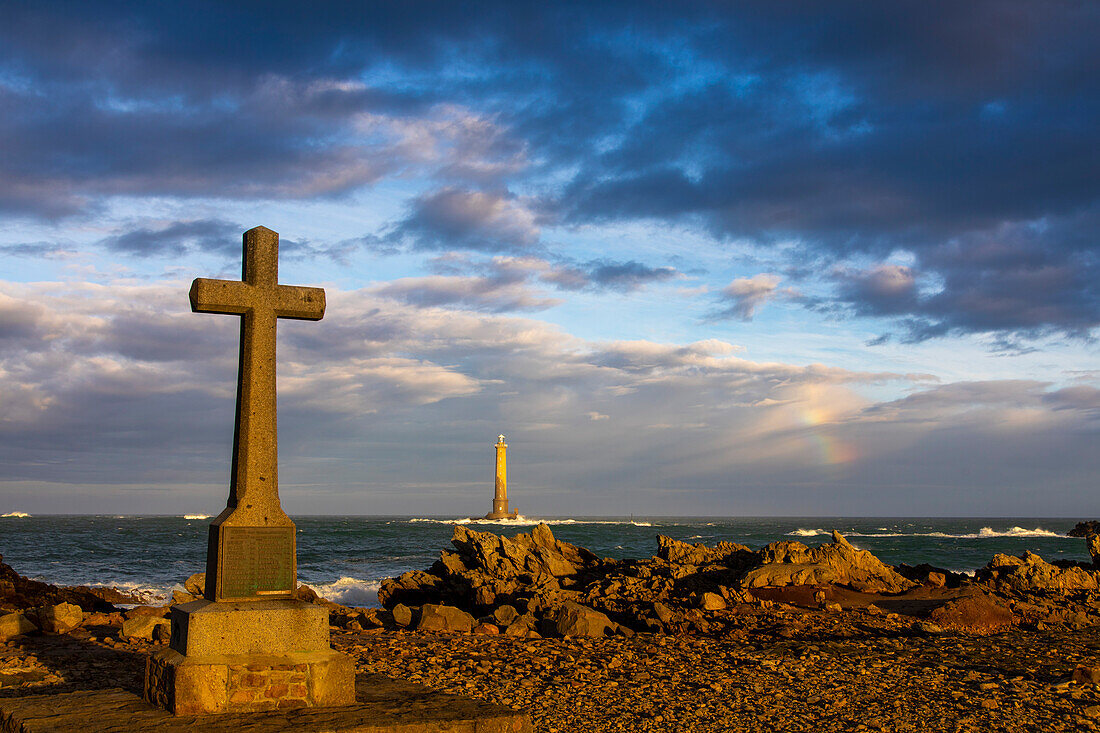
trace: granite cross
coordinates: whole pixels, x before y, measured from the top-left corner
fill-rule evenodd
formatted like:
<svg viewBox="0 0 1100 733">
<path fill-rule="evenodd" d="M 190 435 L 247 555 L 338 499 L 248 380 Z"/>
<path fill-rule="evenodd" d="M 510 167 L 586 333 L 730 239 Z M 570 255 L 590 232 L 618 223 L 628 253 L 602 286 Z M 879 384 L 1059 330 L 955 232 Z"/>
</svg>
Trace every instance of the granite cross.
<svg viewBox="0 0 1100 733">
<path fill-rule="evenodd" d="M 278 284 L 278 234 L 261 226 L 243 233 L 243 275 L 241 281 L 195 278 L 189 293 L 193 312 L 241 315 L 239 364 L 232 473 L 227 507 L 210 526 L 205 597 L 210 601 L 292 597 L 296 583 L 296 557 L 294 524 L 281 508 L 278 492 L 276 410 L 276 326 L 278 318 L 320 320 L 325 312 L 325 294 L 323 289 Z"/>
</svg>

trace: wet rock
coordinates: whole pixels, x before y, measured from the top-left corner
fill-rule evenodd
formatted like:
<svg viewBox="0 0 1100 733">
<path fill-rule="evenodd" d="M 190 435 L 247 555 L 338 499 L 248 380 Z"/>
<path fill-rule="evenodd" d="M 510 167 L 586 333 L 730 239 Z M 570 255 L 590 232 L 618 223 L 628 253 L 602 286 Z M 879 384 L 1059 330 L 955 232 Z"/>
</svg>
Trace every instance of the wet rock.
<svg viewBox="0 0 1100 733">
<path fill-rule="evenodd" d="M 847 586 L 858 591 L 874 593 L 899 593 L 913 587 L 915 583 L 899 574 L 868 551 L 855 549 L 839 532 L 833 531 L 833 543 L 812 549 L 799 542 L 793 541 L 776 542 L 764 547 L 760 554 L 762 565 L 749 571 L 741 582 L 745 588 L 778 586 L 835 584 Z"/>
<path fill-rule="evenodd" d="M 1067 536 L 1074 537 L 1087 537 L 1090 535 L 1095 535 L 1100 534 L 1100 521 L 1096 520 L 1077 522 L 1074 528 L 1067 532 Z"/>
<path fill-rule="evenodd" d="M 1100 683 L 1100 666 L 1079 665 L 1073 670 L 1072 677 L 1073 682 L 1080 684 L 1096 684 Z"/>
<path fill-rule="evenodd" d="M 1100 567 L 1100 535 L 1096 534 L 1091 534 L 1087 536 L 1086 541 L 1087 549 L 1093 561 L 1094 566 Z"/>
<path fill-rule="evenodd" d="M 436 604 L 426 604 L 420 608 L 420 618 L 416 628 L 420 631 L 438 631 L 467 633 L 472 630 L 475 620 L 471 614 L 451 606 Z"/>
</svg>

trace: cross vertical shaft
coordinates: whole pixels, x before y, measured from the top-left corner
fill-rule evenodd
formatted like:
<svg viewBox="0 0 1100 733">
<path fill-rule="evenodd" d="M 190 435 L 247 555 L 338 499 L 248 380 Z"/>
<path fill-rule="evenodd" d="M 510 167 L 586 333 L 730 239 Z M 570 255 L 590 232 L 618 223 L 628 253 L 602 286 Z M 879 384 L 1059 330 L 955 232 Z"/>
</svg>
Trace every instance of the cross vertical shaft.
<svg viewBox="0 0 1100 733">
<path fill-rule="evenodd" d="M 322 289 L 278 284 L 278 234 L 261 226 L 243 234 L 243 269 L 241 282 L 198 278 L 191 284 L 190 299 L 193 311 L 241 316 L 240 345 L 232 473 L 227 507 L 213 523 L 208 557 L 207 596 L 210 600 L 237 599 L 293 593 L 293 576 L 288 589 L 259 588 L 265 585 L 287 586 L 287 577 L 295 574 L 293 523 L 281 508 L 278 491 L 276 395 L 276 334 L 278 318 L 317 320 L 323 317 L 326 299 Z M 291 558 L 278 569 L 253 567 L 262 564 L 260 545 L 281 555 L 290 547 Z M 232 576 L 227 590 L 225 575 Z M 264 571 L 274 579 L 263 580 Z"/>
</svg>

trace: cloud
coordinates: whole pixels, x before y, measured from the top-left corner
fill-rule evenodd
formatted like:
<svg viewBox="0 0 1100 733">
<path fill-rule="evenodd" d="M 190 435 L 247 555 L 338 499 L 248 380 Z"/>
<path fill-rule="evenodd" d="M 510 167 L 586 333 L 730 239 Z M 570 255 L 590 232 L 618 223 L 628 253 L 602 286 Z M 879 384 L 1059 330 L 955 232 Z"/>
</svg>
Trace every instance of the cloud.
<svg viewBox="0 0 1100 733">
<path fill-rule="evenodd" d="M 139 256 L 170 256 L 195 251 L 229 254 L 239 250 L 240 233 L 244 230 L 240 225 L 218 219 L 195 220 L 171 222 L 157 228 L 139 227 L 104 239 L 99 243 L 110 251 Z"/>
<path fill-rule="evenodd" d="M 462 511 L 489 496 L 487 442 L 505 429 L 513 446 L 515 487 L 532 513 L 561 514 L 586 499 L 586 511 L 608 512 L 631 501 L 644 511 L 728 511 L 735 505 L 766 511 L 840 512 L 915 510 L 933 500 L 943 512 L 977 511 L 994 499 L 1004 512 L 1034 511 L 1034 482 L 1057 475 L 1042 496 L 1047 507 L 1077 509 L 1080 488 L 1099 467 L 1090 457 L 1098 424 L 1097 391 L 1092 383 L 1061 387 L 1029 380 L 935 384 L 927 375 L 854 371 L 827 365 L 752 361 L 736 344 L 714 339 L 683 344 L 648 341 L 588 341 L 531 318 L 411 304 L 366 290 L 329 290 L 325 320 L 281 323 L 278 343 L 281 481 L 284 502 L 293 511 L 348 511 L 368 500 L 370 511 Z M 119 502 L 114 486 L 205 487 L 187 496 L 223 503 L 231 440 L 238 329 L 235 317 L 189 313 L 184 282 L 144 285 L 0 284 L 4 348 L 0 350 L 0 467 L 7 483 L 75 484 L 111 508 Z M 911 390 L 905 398 L 875 400 L 883 384 Z M 432 486 L 426 496 L 393 487 Z"/>
<path fill-rule="evenodd" d="M 467 249 L 486 252 L 520 252 L 534 248 L 539 241 L 540 233 L 536 214 L 521 202 L 512 197 L 502 194 L 446 188 L 419 197 L 413 203 L 409 216 L 396 227 L 393 238 L 410 240 L 417 250 L 436 250 Z"/>
<path fill-rule="evenodd" d="M 722 290 L 723 299 L 731 304 L 716 314 L 714 318 L 725 318 L 734 317 L 747 321 L 751 321 L 757 309 L 776 296 L 781 278 L 772 274 L 762 273 L 749 278 L 737 278 Z"/>
<path fill-rule="evenodd" d="M 539 311 L 561 304 L 562 300 L 540 296 L 523 283 L 504 278 L 443 276 L 430 276 L 398 279 L 373 288 L 372 293 L 419 306 L 433 306 L 456 305 L 468 308 L 485 309 L 492 312 L 515 311 Z"/>
</svg>

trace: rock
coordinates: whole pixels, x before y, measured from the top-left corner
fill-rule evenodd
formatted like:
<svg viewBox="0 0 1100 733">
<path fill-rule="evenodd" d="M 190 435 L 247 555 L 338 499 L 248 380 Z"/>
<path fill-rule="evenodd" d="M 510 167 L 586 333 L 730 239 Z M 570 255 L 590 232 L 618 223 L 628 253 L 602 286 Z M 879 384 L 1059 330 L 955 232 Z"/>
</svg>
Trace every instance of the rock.
<svg viewBox="0 0 1100 733">
<path fill-rule="evenodd" d="M 16 636 L 29 633 L 38 630 L 38 627 L 33 623 L 21 612 L 14 612 L 0 615 L 0 642 L 6 641 Z"/>
<path fill-rule="evenodd" d="M 833 544 L 811 549 L 799 542 L 791 541 L 778 542 L 767 545 L 761 552 L 762 565 L 749 571 L 742 580 L 742 585 L 747 588 L 799 585 L 844 585 L 858 591 L 872 593 L 899 593 L 913 587 L 916 583 L 904 577 L 882 562 L 868 551 L 855 549 L 839 532 L 833 531 Z"/>
<path fill-rule="evenodd" d="M 439 599 L 444 586 L 442 577 L 423 571 L 415 570 L 407 572 L 396 578 L 387 579 L 382 582 L 378 594 L 380 603 L 386 608 L 391 608 L 399 603 L 413 606 Z"/>
<path fill-rule="evenodd" d="M 1061 593 L 1084 590 L 1095 591 L 1100 589 L 1100 572 L 1079 567 L 1062 567 L 1046 562 L 1039 555 L 1026 550 L 1020 557 L 1002 554 L 995 555 L 987 566 L 978 571 L 977 578 L 997 591 L 1028 595 L 1038 592 L 1054 592 Z"/>
<path fill-rule="evenodd" d="M 1067 536 L 1074 537 L 1087 537 L 1090 535 L 1100 534 L 1100 521 L 1095 520 L 1083 521 L 1076 524 L 1074 528 L 1067 532 Z"/>
<path fill-rule="evenodd" d="M 676 564 L 701 566 L 715 564 L 723 564 L 729 566 L 737 566 L 742 564 L 745 555 L 756 556 L 747 546 L 729 542 L 720 542 L 715 548 L 709 548 L 701 543 L 694 545 L 665 536 L 659 534 L 657 557 Z"/>
<path fill-rule="evenodd" d="M 413 620 L 413 614 L 411 609 L 407 606 L 403 604 L 396 604 L 391 610 L 393 618 L 395 624 L 402 627 L 407 627 L 411 625 Z"/>
<path fill-rule="evenodd" d="M 676 616 L 672 609 L 663 603 L 659 602 L 655 602 L 653 605 L 654 612 L 660 622 L 664 624 L 672 623 Z"/>
<path fill-rule="evenodd" d="M 170 623 L 161 623 L 154 626 L 151 637 L 153 641 L 164 642 L 169 642 L 171 635 L 171 624 Z"/>
<path fill-rule="evenodd" d="M 988 596 L 979 593 L 950 600 L 943 605 L 932 610 L 927 618 L 930 622 L 945 629 L 951 629 L 973 633 L 991 633 L 1006 630 L 1012 627 L 1015 620 L 1011 611 Z"/>
<path fill-rule="evenodd" d="M 944 573 L 932 571 L 927 574 L 927 584 L 932 587 L 937 588 L 941 588 L 945 587 L 947 579 Z"/>
<path fill-rule="evenodd" d="M 558 634 L 564 637 L 591 636 L 603 636 L 606 629 L 612 626 L 612 622 L 605 614 L 583 605 L 567 601 L 559 610 L 555 622 L 555 629 Z"/>
<path fill-rule="evenodd" d="M 472 630 L 475 621 L 472 615 L 455 607 L 436 604 L 425 604 L 421 609 L 419 622 L 416 630 L 423 631 L 435 631 L 458 632 L 466 633 Z"/>
<path fill-rule="evenodd" d="M 715 611 L 725 609 L 727 606 L 725 599 L 720 595 L 710 592 L 706 592 L 701 595 L 700 606 L 704 611 Z"/>
<path fill-rule="evenodd" d="M 186 592 L 195 597 L 202 597 L 205 592 L 206 573 L 200 572 L 192 575 L 185 580 L 183 585 Z"/>
<path fill-rule="evenodd" d="M 1078 665 L 1074 670 L 1072 674 L 1072 680 L 1079 684 L 1096 684 L 1100 683 L 1100 666 L 1096 666 Z"/>
<path fill-rule="evenodd" d="M 124 612 L 124 619 L 132 619 L 144 616 L 163 618 L 167 617 L 170 612 L 169 608 L 156 606 L 137 606 Z"/>
<path fill-rule="evenodd" d="M 170 623 L 167 619 L 161 618 L 151 615 L 139 615 L 127 619 L 123 622 L 120 635 L 123 638 L 137 638 L 149 640 L 153 639 L 153 633 L 157 626 L 163 626 L 167 627 L 170 633 Z"/>
<path fill-rule="evenodd" d="M 81 624 L 83 620 L 83 613 L 80 607 L 74 604 L 62 603 L 56 605 L 43 607 L 39 611 L 39 623 L 43 631 L 50 633 L 62 634 L 67 632 Z"/>
<path fill-rule="evenodd" d="M 925 621 L 917 623 L 916 627 L 921 633 L 931 635 L 940 634 L 944 632 L 944 628 L 936 624 Z"/>
<path fill-rule="evenodd" d="M 492 615 L 497 624 L 506 627 L 512 623 L 519 615 L 517 610 L 513 606 L 505 604 L 495 609 Z"/>
<path fill-rule="evenodd" d="M 85 611 L 114 611 L 115 607 L 100 596 L 119 593 L 114 589 L 91 589 L 83 587 L 64 588 L 29 579 L 22 576 L 2 561 L 4 556 L 0 555 L 0 607 L 15 609 L 24 609 L 68 603 L 76 605 Z"/>
<path fill-rule="evenodd" d="M 474 633 L 496 635 L 500 633 L 500 629 L 497 625 L 489 623 L 479 623 L 473 630 Z"/>
<path fill-rule="evenodd" d="M 1089 534 L 1086 539 L 1086 543 L 1087 549 L 1093 561 L 1094 566 L 1100 567 L 1100 535 L 1096 534 Z"/>
</svg>

